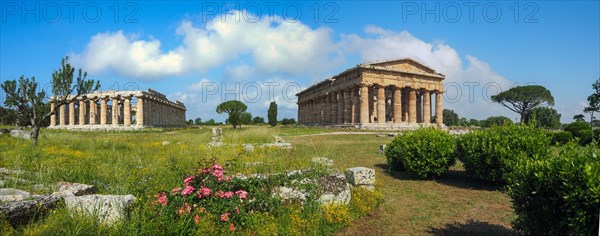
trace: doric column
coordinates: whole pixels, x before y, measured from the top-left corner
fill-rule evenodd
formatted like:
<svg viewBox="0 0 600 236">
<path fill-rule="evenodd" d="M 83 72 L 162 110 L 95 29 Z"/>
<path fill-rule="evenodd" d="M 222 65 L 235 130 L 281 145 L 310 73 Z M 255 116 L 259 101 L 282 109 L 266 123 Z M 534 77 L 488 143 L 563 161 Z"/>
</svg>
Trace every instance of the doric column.
<svg viewBox="0 0 600 236">
<path fill-rule="evenodd" d="M 351 89 L 347 89 L 343 91 L 344 109 L 344 123 L 351 123 Z"/>
<path fill-rule="evenodd" d="M 377 91 L 377 117 L 378 123 L 386 124 L 386 113 L 385 106 L 386 104 L 385 99 L 386 101 L 385 94 L 385 87 L 382 85 L 378 84 Z"/>
<path fill-rule="evenodd" d="M 322 121 L 322 103 L 321 98 L 317 98 L 315 99 L 316 105 L 316 123 L 321 123 Z"/>
<path fill-rule="evenodd" d="M 119 96 L 113 96 L 115 97 L 111 97 L 112 101 L 112 117 L 111 124 L 114 126 L 118 126 L 119 124 Z"/>
<path fill-rule="evenodd" d="M 69 103 L 69 125 L 74 126 L 75 124 L 76 119 L 75 114 L 75 99 L 71 99 Z"/>
<path fill-rule="evenodd" d="M 124 97 L 124 112 L 123 110 L 124 116 L 124 126 L 130 126 L 131 124 L 131 100 L 130 102 L 131 96 L 128 95 Z"/>
<path fill-rule="evenodd" d="M 337 123 L 340 124 L 344 124 L 344 91 L 342 90 L 341 89 L 338 93 L 338 97 L 337 116 L 338 116 Z"/>
<path fill-rule="evenodd" d="M 54 114 L 55 112 L 55 104 L 54 102 L 50 102 L 50 110 L 52 113 L 51 117 L 50 118 L 50 126 L 56 126 L 56 114 Z"/>
<path fill-rule="evenodd" d="M 144 100 L 141 95 L 139 96 L 137 96 L 137 102 L 136 107 L 137 105 L 136 116 L 136 124 L 139 126 L 143 126 L 144 124 Z"/>
<path fill-rule="evenodd" d="M 417 91 L 416 103 L 417 119 L 417 123 L 421 123 L 423 122 L 422 103 L 422 95 L 420 91 Z"/>
<path fill-rule="evenodd" d="M 394 123 L 398 123 L 402 122 L 402 104 L 401 97 L 402 99 L 401 92 L 401 88 L 397 86 L 396 86 L 392 89 L 394 89 L 393 94 L 393 121 Z"/>
<path fill-rule="evenodd" d="M 78 98 L 79 104 L 79 125 L 85 125 L 86 123 L 86 117 L 87 111 L 86 113 L 87 103 L 86 105 L 87 98 L 85 97 L 80 97 Z"/>
<path fill-rule="evenodd" d="M 146 110 L 147 118 L 147 124 L 153 126 L 155 125 L 156 114 L 154 110 L 155 108 L 155 103 L 153 99 L 151 98 L 150 98 L 146 100 L 147 106 L 148 104 L 148 109 Z"/>
<path fill-rule="evenodd" d="M 101 103 L 100 118 L 100 124 L 102 125 L 106 125 L 107 121 L 107 101 L 108 97 L 104 96 L 100 98 Z"/>
<path fill-rule="evenodd" d="M 90 107 L 89 123 L 90 125 L 94 125 L 98 122 L 96 122 L 97 110 L 97 105 L 96 100 L 95 98 L 91 98 L 89 101 Z"/>
<path fill-rule="evenodd" d="M 409 123 L 416 123 L 417 116 L 416 115 L 417 111 L 416 113 L 416 90 L 411 88 L 409 90 Z"/>
<path fill-rule="evenodd" d="M 442 103 L 442 93 L 444 93 L 440 91 L 436 91 L 436 111 L 435 109 L 436 115 L 436 124 L 441 125 L 443 124 L 443 120 Z"/>
<path fill-rule="evenodd" d="M 424 118 L 423 123 L 428 124 L 430 123 L 431 119 L 431 105 L 430 101 L 431 97 L 430 95 L 430 91 L 426 90 L 424 91 L 423 100 L 423 106 L 424 110 L 423 114 Z"/>
<path fill-rule="evenodd" d="M 358 92 L 356 88 L 354 87 L 352 87 L 350 91 L 351 102 L 350 109 L 350 123 L 354 124 L 357 123 L 358 123 L 358 119 L 356 116 L 357 105 L 358 97 Z"/>
<path fill-rule="evenodd" d="M 338 104 L 337 99 L 337 93 L 335 92 L 331 92 L 330 99 L 330 119 L 331 123 L 337 123 L 338 119 L 338 115 L 337 112 L 338 112 L 337 108 Z"/>
<path fill-rule="evenodd" d="M 59 122 L 60 126 L 65 126 L 66 124 L 66 117 L 65 110 L 66 104 L 61 104 L 59 108 Z"/>
<path fill-rule="evenodd" d="M 409 117 L 408 113 L 409 109 L 409 101 L 408 103 L 409 98 L 407 89 L 402 89 L 402 118 L 404 122 L 408 123 L 409 121 Z"/>
<path fill-rule="evenodd" d="M 369 94 L 368 89 L 369 91 L 369 86 L 365 84 L 361 84 L 360 87 L 360 123 L 364 124 L 369 123 L 370 123 L 369 118 Z"/>
</svg>

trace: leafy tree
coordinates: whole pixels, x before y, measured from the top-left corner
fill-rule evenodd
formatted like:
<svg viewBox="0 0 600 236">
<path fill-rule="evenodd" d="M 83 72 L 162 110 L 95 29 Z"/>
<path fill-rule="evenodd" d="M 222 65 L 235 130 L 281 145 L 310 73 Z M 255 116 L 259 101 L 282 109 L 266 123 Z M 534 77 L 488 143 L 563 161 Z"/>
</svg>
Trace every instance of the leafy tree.
<svg viewBox="0 0 600 236">
<path fill-rule="evenodd" d="M 468 123 L 468 126 L 481 126 L 481 122 L 479 120 L 475 119 L 470 119 Z"/>
<path fill-rule="evenodd" d="M 216 109 L 217 114 L 228 113 L 229 116 L 227 120 L 232 125 L 235 130 L 240 123 L 240 115 L 241 113 L 246 111 L 247 110 L 247 106 L 243 103 L 237 100 L 230 100 L 232 101 L 227 101 L 220 104 L 218 106 Z"/>
<path fill-rule="evenodd" d="M 268 120 L 269 124 L 273 127 L 277 125 L 277 105 L 275 101 L 272 101 L 270 104 L 268 111 Z"/>
<path fill-rule="evenodd" d="M 4 103 L 7 108 L 14 108 L 20 115 L 28 118 L 32 127 L 31 136 L 34 144 L 37 144 L 38 140 L 39 130 L 42 124 L 55 114 L 57 109 L 51 112 L 47 103 L 43 101 L 46 99 L 46 93 L 44 89 L 38 90 L 38 83 L 34 77 L 29 78 L 22 76 L 17 80 L 9 80 L 4 82 L 1 86 L 6 95 Z M 68 61 L 68 56 L 61 61 L 61 67 L 52 73 L 52 90 L 53 96 L 50 100 L 57 108 L 67 104 L 83 94 L 97 90 L 99 87 L 99 82 L 87 79 L 87 72 L 82 72 L 80 68 L 74 84 L 74 76 L 75 70 Z"/>
<path fill-rule="evenodd" d="M 496 102 L 519 114 L 520 114 L 520 122 L 523 123 L 525 122 L 526 115 L 531 109 L 542 106 L 547 105 L 554 105 L 554 99 L 549 90 L 542 86 L 536 85 L 529 85 L 527 86 L 518 86 L 502 92 L 498 94 L 491 97 L 492 101 Z"/>
<path fill-rule="evenodd" d="M 194 121 L 191 119 L 190 119 L 185 123 L 189 126 L 194 124 Z"/>
<path fill-rule="evenodd" d="M 561 115 L 554 109 L 546 107 L 538 107 L 529 111 L 526 116 L 526 123 L 530 123 L 534 118 L 535 120 L 536 127 L 540 127 L 553 129 L 557 129 L 561 127 L 560 119 Z"/>
<path fill-rule="evenodd" d="M 240 127 L 241 129 L 241 124 L 247 125 L 252 124 L 252 117 L 251 113 L 247 112 L 244 112 L 240 113 L 239 122 L 240 120 Z"/>
<path fill-rule="evenodd" d="M 213 126 L 217 124 L 214 120 L 215 119 L 211 119 L 209 120 L 205 122 L 204 121 L 204 125 L 211 126 Z"/>
<path fill-rule="evenodd" d="M 455 126 L 459 125 L 459 121 L 460 121 L 458 114 L 456 113 L 452 110 L 448 109 L 444 109 L 443 112 L 443 123 L 448 126 Z"/>
<path fill-rule="evenodd" d="M 584 115 L 582 114 L 577 114 L 579 115 L 576 115 L 572 118 L 577 122 L 584 122 Z"/>
<path fill-rule="evenodd" d="M 201 125 L 202 123 L 201 117 L 200 119 L 199 117 L 197 118 L 193 121 L 195 125 Z"/>
<path fill-rule="evenodd" d="M 257 116 L 253 118 L 253 123 L 258 124 L 264 124 L 265 122 L 263 117 Z"/>
<path fill-rule="evenodd" d="M 281 124 L 284 125 L 291 125 L 296 124 L 296 120 L 292 118 L 285 118 L 281 120 Z"/>
<path fill-rule="evenodd" d="M 512 124 L 512 122 L 510 119 L 510 118 L 503 116 L 493 116 L 491 117 L 490 117 L 485 120 L 481 121 L 481 126 L 483 127 L 500 126 L 510 124 Z"/>
<path fill-rule="evenodd" d="M 584 112 L 589 113 L 590 115 L 590 124 L 592 125 L 591 129 L 593 130 L 594 113 L 600 112 L 600 78 L 593 84 L 592 85 L 593 89 L 595 90 L 594 93 L 589 96 L 588 97 L 588 106 L 584 108 Z"/>
</svg>

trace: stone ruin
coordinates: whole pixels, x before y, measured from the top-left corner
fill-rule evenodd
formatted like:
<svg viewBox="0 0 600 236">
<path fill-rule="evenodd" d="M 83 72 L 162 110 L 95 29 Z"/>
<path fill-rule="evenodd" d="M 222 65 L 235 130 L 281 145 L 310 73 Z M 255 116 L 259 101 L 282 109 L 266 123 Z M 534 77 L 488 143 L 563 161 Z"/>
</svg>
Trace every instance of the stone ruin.
<svg viewBox="0 0 600 236">
<path fill-rule="evenodd" d="M 89 185 L 77 183 L 60 182 L 51 187 L 51 188 L 57 191 L 51 194 L 36 195 L 22 190 L 11 188 L 3 188 L 5 184 L 4 181 L 0 181 L 0 217 L 4 217 L 6 221 L 14 227 L 25 224 L 35 217 L 43 216 L 51 210 L 59 206 L 59 203 L 64 202 L 65 206 L 70 213 L 74 215 L 84 215 L 94 217 L 100 222 L 111 225 L 116 222 L 127 218 L 129 206 L 135 202 L 136 198 L 132 195 L 107 195 L 95 194 L 96 189 L 93 185 Z M 18 183 L 34 183 L 33 181 L 22 179 L 21 178 L 25 172 L 0 168 L 0 176 L 2 180 L 14 181 Z M 39 188 L 45 188 L 35 183 L 32 187 Z"/>
</svg>

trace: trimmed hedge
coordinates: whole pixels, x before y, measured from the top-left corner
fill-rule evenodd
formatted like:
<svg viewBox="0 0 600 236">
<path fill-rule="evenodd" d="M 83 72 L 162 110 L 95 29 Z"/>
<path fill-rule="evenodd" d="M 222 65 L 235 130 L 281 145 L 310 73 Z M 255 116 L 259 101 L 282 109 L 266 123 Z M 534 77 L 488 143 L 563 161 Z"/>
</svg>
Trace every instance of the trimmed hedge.
<svg viewBox="0 0 600 236">
<path fill-rule="evenodd" d="M 458 157 L 463 163 L 467 174 L 475 178 L 482 180 L 501 184 L 506 183 L 505 174 L 511 172 L 514 161 L 522 154 L 528 157 L 536 156 L 544 156 L 548 154 L 550 145 L 550 140 L 545 134 L 543 130 L 531 126 L 511 125 L 506 126 L 500 126 L 472 132 L 464 135 L 458 141 L 456 153 Z"/>
<path fill-rule="evenodd" d="M 522 158 L 515 163 L 514 170 L 507 175 L 509 180 L 508 192 L 513 201 L 513 207 L 517 215 L 516 219 L 513 223 L 514 228 L 526 235 L 544 234 L 549 235 L 596 235 L 598 231 L 600 200 L 600 153 L 596 147 L 592 145 L 585 148 L 580 147 L 574 142 L 565 145 L 557 157 L 540 158 L 536 159 Z"/>
<path fill-rule="evenodd" d="M 444 172 L 455 162 L 455 158 L 454 154 L 456 145 L 456 141 L 454 137 L 448 133 L 436 128 L 422 128 L 415 131 L 407 133 L 394 139 L 391 144 L 387 145 L 385 152 L 387 162 L 391 169 L 401 170 L 405 170 L 414 175 L 422 179 L 427 179 L 440 176 Z"/>
<path fill-rule="evenodd" d="M 572 140 L 573 140 L 574 136 L 573 137 L 572 133 L 565 131 L 560 131 L 558 132 L 549 132 L 546 134 L 550 137 L 552 146 L 553 145 L 564 145 Z"/>
</svg>

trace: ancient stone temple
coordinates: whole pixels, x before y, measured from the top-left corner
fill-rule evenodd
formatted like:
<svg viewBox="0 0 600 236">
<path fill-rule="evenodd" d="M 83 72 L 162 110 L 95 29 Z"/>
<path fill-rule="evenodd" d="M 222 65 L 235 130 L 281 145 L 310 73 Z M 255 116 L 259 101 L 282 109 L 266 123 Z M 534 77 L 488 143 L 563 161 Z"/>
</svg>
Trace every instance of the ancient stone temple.
<svg viewBox="0 0 600 236">
<path fill-rule="evenodd" d="M 101 130 L 106 129 L 113 130 L 124 129 L 124 130 L 150 127 L 185 126 L 186 122 L 185 117 L 186 108 L 183 103 L 177 101 L 173 102 L 168 100 L 165 95 L 150 89 L 146 91 L 108 91 L 96 92 L 82 95 L 78 97 L 68 97 L 69 103 L 57 108 L 51 102 L 51 110 L 59 109 L 51 118 L 49 128 L 62 129 Z"/>
<path fill-rule="evenodd" d="M 311 125 L 324 125 L 357 126 L 362 128 L 385 129 L 400 129 L 434 125 L 443 126 L 442 120 L 442 94 L 444 90 L 442 82 L 445 76 L 426 66 L 412 59 L 397 59 L 358 65 L 330 78 L 316 84 L 298 93 L 298 120 L 300 124 Z M 435 125 L 432 121 L 433 113 L 435 116 Z M 434 113 L 432 107 L 435 101 L 435 108 Z"/>
</svg>

